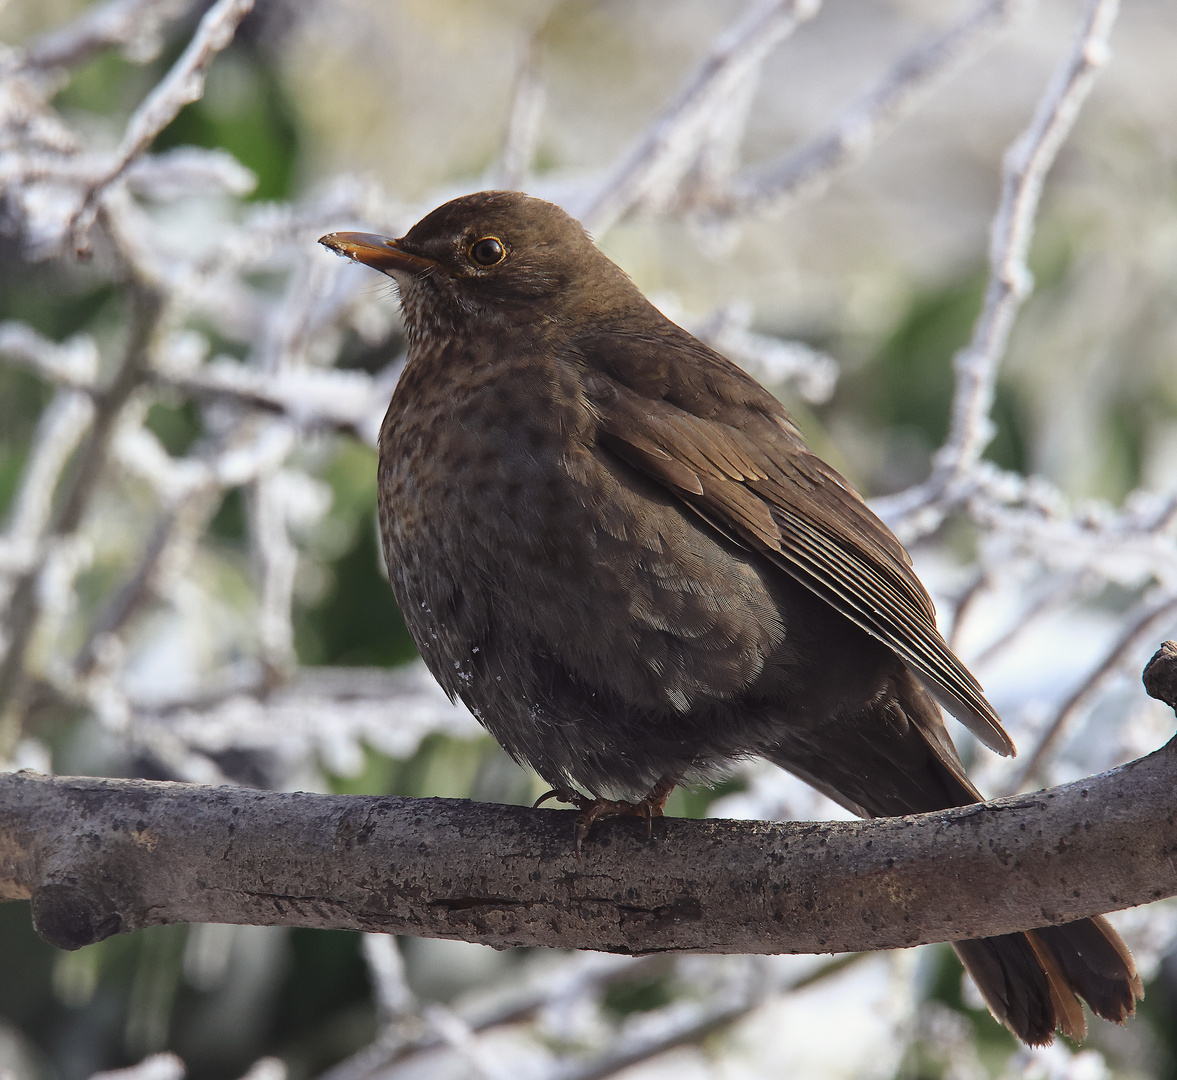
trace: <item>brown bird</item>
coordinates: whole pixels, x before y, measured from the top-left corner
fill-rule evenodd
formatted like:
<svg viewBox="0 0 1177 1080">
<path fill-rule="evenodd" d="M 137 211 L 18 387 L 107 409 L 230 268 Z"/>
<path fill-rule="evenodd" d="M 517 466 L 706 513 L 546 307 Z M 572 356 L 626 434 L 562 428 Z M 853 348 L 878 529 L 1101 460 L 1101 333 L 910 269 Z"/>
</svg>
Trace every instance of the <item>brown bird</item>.
<svg viewBox="0 0 1177 1080">
<path fill-rule="evenodd" d="M 763 755 L 863 817 L 918 813 L 980 801 L 945 727 L 937 701 L 999 754 L 1014 747 L 979 685 L 937 631 L 933 606 L 900 543 L 841 476 L 809 450 L 782 404 L 743 371 L 663 316 L 593 243 L 579 223 L 554 205 L 513 192 L 489 191 L 456 199 L 431 212 L 399 240 L 363 233 L 330 233 L 321 244 L 392 276 L 399 288 L 408 338 L 408 361 L 379 434 L 379 507 L 385 553 L 397 601 L 425 662 L 450 696 L 459 697 L 515 759 L 534 768 L 560 798 L 580 806 L 585 824 L 602 811 L 658 814 L 675 784 L 713 775 L 737 759 Z M 1055 1028 L 1080 1039 L 1087 1031 L 1080 996 L 1101 1016 L 1122 1023 L 1143 991 L 1129 951 L 1104 918 L 955 944 L 994 1016 L 1028 1044 L 1050 1043 Z"/>
</svg>

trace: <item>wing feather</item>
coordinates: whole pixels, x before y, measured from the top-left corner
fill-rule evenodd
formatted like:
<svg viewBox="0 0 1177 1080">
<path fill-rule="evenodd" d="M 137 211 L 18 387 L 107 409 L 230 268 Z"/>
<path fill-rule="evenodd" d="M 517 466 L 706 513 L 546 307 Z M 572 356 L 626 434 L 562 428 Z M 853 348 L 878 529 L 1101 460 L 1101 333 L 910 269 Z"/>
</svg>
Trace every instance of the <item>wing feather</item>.
<svg viewBox="0 0 1177 1080">
<path fill-rule="evenodd" d="M 889 646 L 912 668 L 940 703 L 995 752 L 1012 755 L 1014 747 L 976 680 L 953 653 L 937 629 L 933 605 L 896 538 L 836 471 L 810 452 L 779 402 L 726 360 L 688 337 L 696 352 L 710 363 L 711 392 L 705 393 L 697 385 L 679 387 L 663 365 L 658 388 L 626 385 L 622 353 L 628 351 L 622 335 L 609 335 L 589 350 L 585 389 L 600 419 L 599 440 L 629 463 L 665 485 L 710 524 L 754 550 L 758 550 L 856 624 Z"/>
</svg>

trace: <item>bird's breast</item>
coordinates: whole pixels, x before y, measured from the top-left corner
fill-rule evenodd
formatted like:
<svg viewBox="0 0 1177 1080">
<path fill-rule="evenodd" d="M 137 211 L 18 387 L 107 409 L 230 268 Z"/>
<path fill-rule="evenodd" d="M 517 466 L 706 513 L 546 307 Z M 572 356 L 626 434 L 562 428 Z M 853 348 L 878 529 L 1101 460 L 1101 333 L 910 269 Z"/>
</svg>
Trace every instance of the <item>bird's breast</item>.
<svg viewBox="0 0 1177 1080">
<path fill-rule="evenodd" d="M 450 691 L 465 695 L 464 677 L 493 655 L 525 666 L 539 659 L 644 710 L 688 711 L 700 697 L 729 699 L 759 677 L 785 633 L 763 566 L 712 532 L 670 495 L 595 443 L 597 416 L 578 394 L 575 378 L 523 358 L 499 361 L 494 367 L 409 365 L 394 396 L 382 433 L 379 494 L 387 560 L 401 609 L 430 666 Z M 537 682 L 524 696 L 544 694 Z"/>
<path fill-rule="evenodd" d="M 441 545 L 448 550 L 466 551 L 482 537 L 499 550 L 512 550 L 532 558 L 561 549 L 576 506 L 575 495 L 568 489 L 565 462 L 585 438 L 591 419 L 576 389 L 555 368 L 537 363 L 533 354 L 499 355 L 488 361 L 480 350 L 467 354 L 450 352 L 413 358 L 395 391 L 381 432 L 379 493 L 385 528 L 399 546 Z"/>
</svg>

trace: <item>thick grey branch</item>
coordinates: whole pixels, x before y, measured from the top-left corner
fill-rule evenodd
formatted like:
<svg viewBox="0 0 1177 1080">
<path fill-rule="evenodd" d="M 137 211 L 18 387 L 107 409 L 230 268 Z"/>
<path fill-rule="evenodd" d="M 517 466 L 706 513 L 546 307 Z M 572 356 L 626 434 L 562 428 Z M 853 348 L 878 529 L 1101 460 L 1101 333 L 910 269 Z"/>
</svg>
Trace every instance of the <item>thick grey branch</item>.
<svg viewBox="0 0 1177 1080">
<path fill-rule="evenodd" d="M 147 925 L 195 921 L 335 927 L 471 940 L 498 946 L 539 945 L 638 953 L 672 949 L 711 952 L 838 952 L 890 948 L 1010 932 L 1132 906 L 1177 894 L 1177 819 L 1171 802 L 1177 767 L 1177 742 L 1113 772 L 1043 792 L 919 816 L 850 823 L 788 823 L 670 820 L 658 822 L 649 840 L 640 821 L 598 824 L 579 859 L 573 847 L 573 814 L 460 801 L 294 794 L 152 782 L 10 774 L 0 777 L 0 897 L 30 898 L 40 934 L 67 949 Z"/>
</svg>

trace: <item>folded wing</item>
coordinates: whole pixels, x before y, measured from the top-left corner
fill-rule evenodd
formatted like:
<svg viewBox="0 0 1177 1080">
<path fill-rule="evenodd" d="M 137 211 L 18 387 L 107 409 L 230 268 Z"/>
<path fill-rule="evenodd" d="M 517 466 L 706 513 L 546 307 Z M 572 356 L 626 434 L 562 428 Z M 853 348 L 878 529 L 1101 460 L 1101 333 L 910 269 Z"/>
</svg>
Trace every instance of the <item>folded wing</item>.
<svg viewBox="0 0 1177 1080">
<path fill-rule="evenodd" d="M 1015 748 L 975 679 L 953 653 L 936 627 L 934 609 L 901 544 L 837 472 L 808 450 L 782 406 L 737 367 L 676 328 L 678 349 L 685 339 L 705 362 L 702 366 L 650 366 L 648 338 L 639 350 L 624 335 L 598 334 L 578 343 L 586 364 L 585 389 L 601 420 L 597 440 L 623 460 L 658 481 L 727 537 L 762 553 L 852 621 L 890 647 L 910 666 L 940 703 L 991 749 L 1008 756 Z"/>
</svg>

